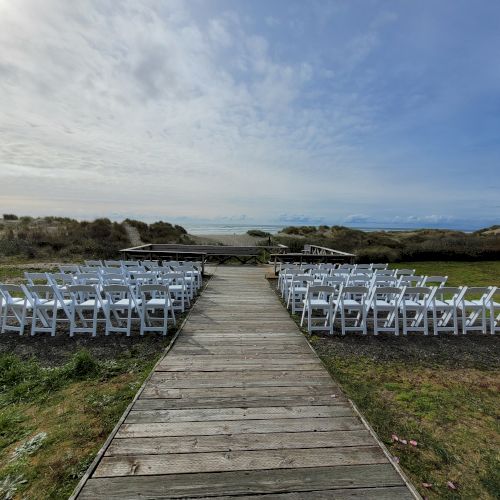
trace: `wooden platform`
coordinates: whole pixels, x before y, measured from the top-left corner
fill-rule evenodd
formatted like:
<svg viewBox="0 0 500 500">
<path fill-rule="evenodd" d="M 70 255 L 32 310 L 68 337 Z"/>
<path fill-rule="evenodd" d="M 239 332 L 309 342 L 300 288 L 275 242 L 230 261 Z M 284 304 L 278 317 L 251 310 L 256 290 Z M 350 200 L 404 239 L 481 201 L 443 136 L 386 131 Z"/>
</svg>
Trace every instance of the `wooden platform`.
<svg viewBox="0 0 500 500">
<path fill-rule="evenodd" d="M 407 499 L 415 497 L 309 346 L 264 278 L 264 270 L 260 268 L 219 267 L 206 290 L 195 306 L 172 350 L 161 361 L 106 449 L 98 464 L 77 495 L 78 499 L 181 498 L 220 498 L 315 499 L 334 498 Z"/>
</svg>

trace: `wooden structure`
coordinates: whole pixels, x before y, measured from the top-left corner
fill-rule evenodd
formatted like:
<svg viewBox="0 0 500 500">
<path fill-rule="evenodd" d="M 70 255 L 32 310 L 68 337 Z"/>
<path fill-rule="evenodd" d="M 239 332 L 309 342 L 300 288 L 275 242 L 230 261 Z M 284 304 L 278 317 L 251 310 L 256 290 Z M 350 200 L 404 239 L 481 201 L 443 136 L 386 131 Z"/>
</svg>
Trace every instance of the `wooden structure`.
<svg viewBox="0 0 500 500">
<path fill-rule="evenodd" d="M 206 262 L 213 262 L 221 264 L 231 259 L 237 260 L 243 264 L 254 262 L 258 262 L 263 253 L 284 252 L 289 248 L 283 245 L 269 246 L 237 246 L 215 245 L 194 245 L 172 244 L 147 244 L 121 250 L 122 258 L 127 259 L 154 259 L 165 260 L 169 259 L 182 260 L 195 260 L 201 262 L 203 270 Z"/>
<path fill-rule="evenodd" d="M 274 270 L 276 275 L 278 268 L 278 263 L 317 263 L 321 262 L 328 263 L 353 263 L 356 256 L 355 254 L 345 252 L 325 247 L 313 245 L 305 245 L 302 252 L 291 253 L 283 252 L 270 254 L 274 264 Z"/>
<path fill-rule="evenodd" d="M 78 499 L 193 498 L 288 498 L 312 499 L 327 498 L 346 498 L 409 499 L 418 497 L 389 458 L 385 450 L 330 376 L 265 279 L 261 268 L 219 266 L 202 296 L 196 303 L 172 349 L 158 364 L 73 495 Z"/>
</svg>

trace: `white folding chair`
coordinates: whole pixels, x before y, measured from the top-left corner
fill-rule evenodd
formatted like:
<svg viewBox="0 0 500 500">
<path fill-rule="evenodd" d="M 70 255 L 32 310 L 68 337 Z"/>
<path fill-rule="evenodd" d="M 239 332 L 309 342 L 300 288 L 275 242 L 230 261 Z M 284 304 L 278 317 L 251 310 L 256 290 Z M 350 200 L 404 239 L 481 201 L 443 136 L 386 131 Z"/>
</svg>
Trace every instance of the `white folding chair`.
<svg viewBox="0 0 500 500">
<path fill-rule="evenodd" d="M 371 265 L 371 269 L 378 272 L 383 270 L 387 270 L 388 266 L 388 265 L 386 262 L 385 264 L 381 263 L 374 263 Z"/>
<path fill-rule="evenodd" d="M 55 337 L 58 318 L 58 312 L 62 310 L 66 313 L 71 305 L 71 300 L 67 299 L 61 299 L 56 287 L 49 285 L 33 285 L 28 287 L 29 292 L 32 300 L 33 315 L 31 325 L 31 335 L 33 336 L 37 333 L 49 333 Z"/>
<path fill-rule="evenodd" d="M 140 287 L 140 302 L 139 307 L 141 312 L 140 317 L 141 321 L 140 336 L 149 331 L 159 332 L 166 336 L 168 329 L 168 315 L 171 314 L 175 326 L 175 316 L 168 286 L 159 284 L 149 285 L 145 284 Z M 154 315 L 157 310 L 162 313 L 160 317 Z"/>
<path fill-rule="evenodd" d="M 181 272 L 171 272 L 169 273 L 163 272 L 158 274 L 158 283 L 167 285 L 169 289 L 173 303 L 174 310 L 178 310 L 181 312 L 185 312 L 185 304 L 190 305 L 190 299 L 189 294 L 185 280 L 185 275 Z"/>
<path fill-rule="evenodd" d="M 492 287 L 467 287 L 461 301 L 460 300 L 459 306 L 462 318 L 462 333 L 465 334 L 471 331 L 479 331 L 485 335 L 487 332 L 487 310 L 491 299 L 496 289 Z"/>
<path fill-rule="evenodd" d="M 299 274 L 293 277 L 290 285 L 289 290 L 287 302 L 287 308 L 291 308 L 292 314 L 302 311 L 305 297 L 309 286 L 314 284 L 314 277 L 309 275 Z"/>
<path fill-rule="evenodd" d="M 308 287 L 304 302 L 301 320 L 301 326 L 303 325 L 306 315 L 308 332 L 323 330 L 328 331 L 330 335 L 333 334 L 333 324 L 332 320 L 333 316 L 332 302 L 331 299 L 337 295 L 339 290 L 333 286 L 317 285 L 312 285 Z M 319 311 L 320 315 L 315 317 L 314 311 Z"/>
<path fill-rule="evenodd" d="M 391 332 L 398 336 L 399 334 L 399 307 L 403 291 L 400 287 L 394 286 L 375 286 L 372 290 L 369 302 L 369 307 L 373 312 L 373 323 L 374 335 L 378 335 L 379 332 Z"/>
<path fill-rule="evenodd" d="M 500 332 L 500 288 L 495 287 L 494 291 L 489 301 L 490 323 L 490 333 L 495 334 L 496 332 Z"/>
<path fill-rule="evenodd" d="M 403 293 L 400 308 L 402 312 L 403 328 L 403 334 L 407 335 L 409 331 L 421 332 L 428 336 L 428 315 L 432 310 L 432 302 L 435 289 L 427 287 L 405 287 Z"/>
<path fill-rule="evenodd" d="M 2 296 L 3 307 L 1 333 L 8 331 L 13 331 L 22 335 L 27 322 L 29 320 L 28 313 L 33 310 L 29 297 L 29 293 L 24 285 L 2 284 L 0 287 L 0 293 Z"/>
<path fill-rule="evenodd" d="M 367 334 L 367 303 L 369 288 L 361 286 L 343 286 L 340 290 L 337 298 L 332 300 L 333 310 L 332 323 L 340 313 L 342 334 L 344 336 L 347 332 L 354 331 L 358 331 L 365 335 Z"/>
<path fill-rule="evenodd" d="M 139 311 L 139 305 L 138 300 L 130 287 L 126 285 L 114 284 L 103 286 L 103 291 L 105 298 L 104 305 L 104 309 L 106 320 L 106 325 L 105 336 L 112 332 L 123 333 L 130 337 L 131 329 L 132 318 L 134 310 Z"/>
<path fill-rule="evenodd" d="M 438 335 L 441 332 L 452 332 L 457 336 L 459 332 L 459 327 L 458 316 L 459 308 L 464 296 L 466 289 L 462 287 L 436 287 L 432 302 L 433 316 L 433 325 L 434 335 Z"/>
<path fill-rule="evenodd" d="M 70 313 L 70 336 L 72 337 L 76 333 L 91 333 L 94 338 L 97 333 L 98 316 L 100 311 L 104 310 L 105 304 L 102 299 L 96 285 L 72 285 L 68 287 L 71 298 Z M 84 314 L 89 312 L 91 313 L 90 318 Z"/>
</svg>

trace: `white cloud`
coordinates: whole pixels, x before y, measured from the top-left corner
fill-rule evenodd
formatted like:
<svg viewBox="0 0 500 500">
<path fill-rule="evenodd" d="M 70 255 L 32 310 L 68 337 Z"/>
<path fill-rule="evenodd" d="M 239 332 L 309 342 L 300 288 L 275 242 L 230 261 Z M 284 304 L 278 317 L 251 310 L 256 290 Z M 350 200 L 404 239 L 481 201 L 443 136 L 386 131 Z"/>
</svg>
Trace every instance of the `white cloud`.
<svg viewBox="0 0 500 500">
<path fill-rule="evenodd" d="M 362 151 L 362 138 L 377 128 L 376 105 L 357 91 L 341 86 L 348 72 L 365 61 L 380 42 L 378 32 L 395 17 L 380 15 L 365 33 L 353 35 L 343 47 L 330 47 L 337 55 L 348 49 L 332 68 L 322 65 L 326 57 L 309 58 L 305 52 L 292 57 L 280 57 L 275 41 L 250 28 L 237 12 L 195 11 L 197 2 L 66 2 L 62 0 L 20 0 L 0 3 L 0 175 L 0 207 L 6 211 L 38 214 L 59 213 L 63 214 L 130 213 L 146 218 L 171 217 L 230 217 L 245 213 L 247 219 L 276 220 L 346 219 L 359 211 L 369 213 L 390 190 L 390 204 L 403 203 L 425 189 L 429 196 L 439 193 L 435 210 L 441 210 L 440 201 L 458 196 L 453 189 L 443 196 L 439 187 L 417 178 L 403 192 L 397 189 L 403 182 Z M 343 10 L 328 3 L 328 20 Z M 263 22 L 272 27 L 286 22 L 269 16 Z M 416 212 L 426 203 L 417 201 L 404 215 Z M 317 84 L 326 76 L 329 82 L 325 88 Z M 304 20 L 295 19 L 303 28 Z"/>
</svg>

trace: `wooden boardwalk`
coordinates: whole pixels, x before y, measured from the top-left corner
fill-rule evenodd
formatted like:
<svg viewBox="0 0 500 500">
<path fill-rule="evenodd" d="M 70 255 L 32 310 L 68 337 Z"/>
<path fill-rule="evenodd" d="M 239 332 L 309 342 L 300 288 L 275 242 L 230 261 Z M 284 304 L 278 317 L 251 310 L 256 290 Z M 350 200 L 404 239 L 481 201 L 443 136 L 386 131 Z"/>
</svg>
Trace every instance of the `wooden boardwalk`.
<svg viewBox="0 0 500 500">
<path fill-rule="evenodd" d="M 78 499 L 114 498 L 224 498 L 315 499 L 334 498 L 407 499 L 415 497 L 316 356 L 265 280 L 263 268 L 219 267 L 202 296 L 197 302 L 172 350 L 162 359 L 77 496 Z"/>
</svg>

